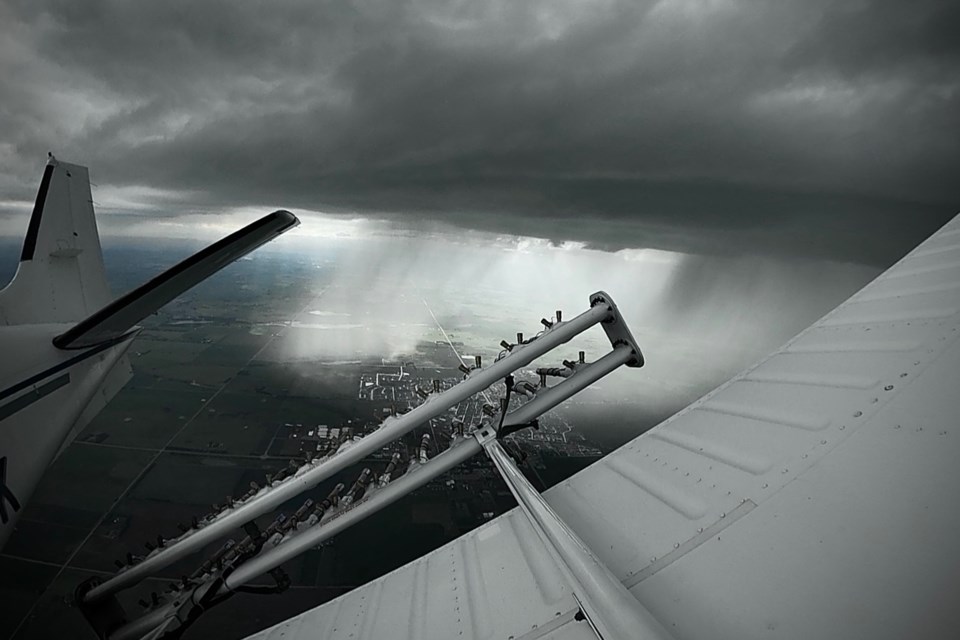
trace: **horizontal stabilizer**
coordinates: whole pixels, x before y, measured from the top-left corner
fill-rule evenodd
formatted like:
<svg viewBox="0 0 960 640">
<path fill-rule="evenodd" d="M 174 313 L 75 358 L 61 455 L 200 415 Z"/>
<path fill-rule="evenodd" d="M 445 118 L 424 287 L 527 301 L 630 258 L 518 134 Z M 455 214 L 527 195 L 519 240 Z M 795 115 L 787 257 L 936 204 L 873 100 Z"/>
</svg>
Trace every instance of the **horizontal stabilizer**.
<svg viewBox="0 0 960 640">
<path fill-rule="evenodd" d="M 288 211 L 278 210 L 264 217 L 193 255 L 141 286 L 114 301 L 80 322 L 53 340 L 55 346 L 62 349 L 76 349 L 94 346 L 120 337 L 135 325 L 158 309 L 229 264 L 299 224 L 298 219 Z"/>
</svg>

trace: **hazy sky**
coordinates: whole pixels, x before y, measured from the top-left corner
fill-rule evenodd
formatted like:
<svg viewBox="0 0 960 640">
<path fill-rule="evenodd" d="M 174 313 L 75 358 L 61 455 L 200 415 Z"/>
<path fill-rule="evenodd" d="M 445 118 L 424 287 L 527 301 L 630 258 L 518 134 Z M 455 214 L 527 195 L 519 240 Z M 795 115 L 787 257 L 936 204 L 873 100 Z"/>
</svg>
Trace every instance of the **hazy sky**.
<svg viewBox="0 0 960 640">
<path fill-rule="evenodd" d="M 662 0 L 657 2 L 600 0 L 279 2 L 217 1 L 125 2 L 118 0 L 8 0 L 0 5 L 0 202 L 8 226 L 25 225 L 47 151 L 90 167 L 101 212 L 154 216 L 226 212 L 235 207 L 285 207 L 392 219 L 407 227 L 439 221 L 461 227 L 584 242 L 600 248 L 651 247 L 709 253 L 784 252 L 885 266 L 960 209 L 960 37 L 960 4 L 953 0 Z"/>
</svg>

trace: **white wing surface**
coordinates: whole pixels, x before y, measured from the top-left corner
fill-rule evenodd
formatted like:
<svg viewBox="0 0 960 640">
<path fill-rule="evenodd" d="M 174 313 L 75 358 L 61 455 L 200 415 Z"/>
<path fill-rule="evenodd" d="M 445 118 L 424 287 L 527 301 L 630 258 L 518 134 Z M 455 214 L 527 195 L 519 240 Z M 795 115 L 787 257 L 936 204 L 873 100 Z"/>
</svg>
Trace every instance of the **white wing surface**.
<svg viewBox="0 0 960 640">
<path fill-rule="evenodd" d="M 847 638 L 960 637 L 960 501 L 960 216 L 869 285 L 769 357 L 650 431 L 545 493 L 549 503 L 651 613 L 675 638 Z M 595 638 L 589 626 L 574 619 L 577 606 L 560 573 L 523 516 L 516 509 L 428 555 L 339 598 L 253 636 L 258 639 L 491 638 Z"/>
</svg>

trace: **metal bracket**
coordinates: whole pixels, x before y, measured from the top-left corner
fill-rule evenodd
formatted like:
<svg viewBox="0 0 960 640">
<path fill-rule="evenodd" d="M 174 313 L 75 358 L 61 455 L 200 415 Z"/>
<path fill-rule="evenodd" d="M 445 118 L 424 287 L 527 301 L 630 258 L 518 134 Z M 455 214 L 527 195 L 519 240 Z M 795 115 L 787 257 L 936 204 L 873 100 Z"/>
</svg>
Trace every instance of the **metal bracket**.
<svg viewBox="0 0 960 640">
<path fill-rule="evenodd" d="M 605 291 L 598 291 L 590 296 L 591 306 L 606 304 L 610 310 L 610 316 L 600 323 L 612 346 L 627 345 L 633 351 L 634 357 L 625 363 L 627 367 L 636 368 L 644 366 L 644 357 L 640 348 L 633 336 L 612 298 Z"/>
</svg>

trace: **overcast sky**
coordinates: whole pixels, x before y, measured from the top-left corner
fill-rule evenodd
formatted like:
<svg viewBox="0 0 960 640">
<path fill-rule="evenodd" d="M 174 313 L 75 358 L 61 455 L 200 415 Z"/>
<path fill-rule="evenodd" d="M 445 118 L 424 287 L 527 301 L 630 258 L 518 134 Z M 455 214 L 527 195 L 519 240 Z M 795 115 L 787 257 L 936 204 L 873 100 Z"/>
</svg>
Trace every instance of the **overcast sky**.
<svg viewBox="0 0 960 640">
<path fill-rule="evenodd" d="M 256 2 L 187 0 L 162 2 L 6 0 L 0 7 L 0 206 L 8 221 L 26 221 L 47 152 L 89 166 L 102 212 L 158 216 L 276 206 L 387 218 L 408 227 L 439 220 L 455 226 L 579 241 L 601 248 L 652 247 L 698 252 L 788 252 L 880 265 L 891 262 L 960 209 L 960 2 L 931 0 L 682 0 L 640 1 L 532 0 Z"/>
</svg>

